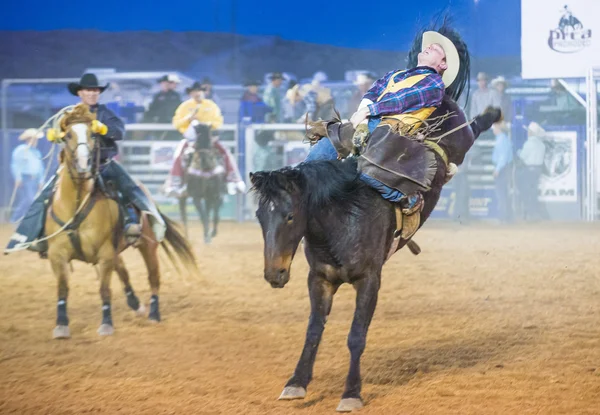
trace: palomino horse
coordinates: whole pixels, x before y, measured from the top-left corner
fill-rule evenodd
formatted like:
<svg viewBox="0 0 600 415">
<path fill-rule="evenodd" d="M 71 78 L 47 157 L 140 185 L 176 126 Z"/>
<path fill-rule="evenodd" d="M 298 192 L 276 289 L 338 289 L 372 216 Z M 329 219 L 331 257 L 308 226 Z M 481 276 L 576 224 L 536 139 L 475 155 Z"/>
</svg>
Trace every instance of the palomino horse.
<svg viewBox="0 0 600 415">
<path fill-rule="evenodd" d="M 287 383 L 280 397 L 285 400 L 305 398 L 308 385 L 312 378 L 315 359 L 327 318 L 331 310 L 333 297 L 342 283 L 352 284 L 356 291 L 356 307 L 348 341 L 350 352 L 350 366 L 342 399 L 337 409 L 340 413 L 362 408 L 360 365 L 360 359 L 366 345 L 367 332 L 376 306 L 383 265 L 395 247 L 394 242 L 399 242 L 398 249 L 409 242 L 403 239 L 395 240 L 396 220 L 395 207 L 358 177 L 356 158 L 350 158 L 343 161 L 321 161 L 305 162 L 294 168 L 286 168 L 270 172 L 258 172 L 250 175 L 254 191 L 260 196 L 256 214 L 262 229 L 264 241 L 264 278 L 275 288 L 282 288 L 289 281 L 291 264 L 300 241 L 304 238 L 305 254 L 310 267 L 308 282 L 311 310 L 304 348 L 293 375 Z M 449 162 L 460 164 L 476 138 L 501 116 L 497 109 L 476 118 L 470 126 L 464 125 L 455 131 L 453 127 L 465 117 L 460 117 L 444 125 L 440 130 L 451 132 L 436 142 L 445 150 Z M 437 170 L 429 191 L 423 193 L 424 205 L 419 226 L 423 224 L 433 210 L 439 198 L 446 176 L 446 165 L 437 153 Z M 460 111 L 452 101 L 446 98 L 439 111 L 453 110 Z"/>
<path fill-rule="evenodd" d="M 95 185 L 99 167 L 95 157 L 99 150 L 99 142 L 92 138 L 92 125 L 95 118 L 85 106 L 80 104 L 64 115 L 60 122 L 60 136 L 65 144 L 60 156 L 60 164 L 56 189 L 46 215 L 45 235 L 52 235 L 48 240 L 48 257 L 58 281 L 57 325 L 53 333 L 54 338 L 70 338 L 67 308 L 69 267 L 70 261 L 77 259 L 96 265 L 100 284 L 100 294 L 102 301 L 102 323 L 98 330 L 99 335 L 110 335 L 114 332 L 111 311 L 111 296 L 110 281 L 113 270 L 117 272 L 124 286 L 128 305 L 139 314 L 144 310 L 130 284 L 128 270 L 119 254 L 127 247 L 121 235 L 122 221 L 117 203 L 100 191 Z M 148 270 L 148 277 L 152 294 L 150 305 L 149 320 L 160 321 L 160 316 L 158 300 L 160 277 L 157 247 L 161 244 L 172 260 L 171 251 L 164 242 L 158 243 L 152 230 L 147 215 L 143 213 L 142 234 L 138 246 Z M 187 242 L 168 218 L 162 216 L 167 226 L 165 238 L 184 264 L 195 266 L 195 258 Z"/>
<path fill-rule="evenodd" d="M 196 139 L 193 152 L 186 161 L 185 177 L 187 182 L 187 194 L 179 199 L 180 213 L 187 233 L 187 217 L 186 208 L 187 196 L 191 197 L 203 224 L 205 243 L 210 243 L 212 238 L 216 236 L 220 217 L 219 213 L 223 200 L 223 191 L 225 184 L 225 170 L 218 160 L 218 155 L 212 144 L 210 125 L 200 124 L 194 127 L 196 134 Z M 210 227 L 210 220 L 212 212 L 212 231 Z"/>
</svg>

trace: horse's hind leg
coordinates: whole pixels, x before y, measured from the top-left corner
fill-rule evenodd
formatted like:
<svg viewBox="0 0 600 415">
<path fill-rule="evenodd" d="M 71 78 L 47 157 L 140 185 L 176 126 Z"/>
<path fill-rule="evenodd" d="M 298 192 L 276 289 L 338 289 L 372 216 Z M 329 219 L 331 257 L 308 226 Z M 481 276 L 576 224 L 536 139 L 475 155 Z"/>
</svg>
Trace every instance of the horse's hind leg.
<svg viewBox="0 0 600 415">
<path fill-rule="evenodd" d="M 380 275 L 371 275 L 352 283 L 357 293 L 355 312 L 350 332 L 348 338 L 348 346 L 351 356 L 350 367 L 346 382 L 345 390 L 341 400 L 337 408 L 337 412 L 350 412 L 355 409 L 360 409 L 363 405 L 361 392 L 360 358 L 365 348 L 367 332 L 373 316 L 376 307 L 380 282 Z"/>
<path fill-rule="evenodd" d="M 102 301 L 102 322 L 97 333 L 103 336 L 108 335 L 112 335 L 114 332 L 111 307 L 111 292 L 110 285 L 112 273 L 115 268 L 116 257 L 111 244 L 110 248 L 110 252 L 104 255 L 100 254 L 101 256 L 97 266 L 101 281 L 100 288 L 100 293 Z"/>
<path fill-rule="evenodd" d="M 213 215 L 213 223 L 211 235 L 213 238 L 216 237 L 218 229 L 218 225 L 220 220 L 220 211 L 221 201 L 219 196 L 215 201 L 214 199 L 212 203 Z"/>
<path fill-rule="evenodd" d="M 148 278 L 152 293 L 150 303 L 150 310 L 148 318 L 153 321 L 159 322 L 161 319 L 159 307 L 160 272 L 159 267 L 158 254 L 157 250 L 159 245 L 154 238 L 148 220 L 144 220 L 143 237 L 144 241 L 138 248 L 145 262 L 148 272 Z"/>
<path fill-rule="evenodd" d="M 127 302 L 128 306 L 133 310 L 139 315 L 145 315 L 145 307 L 140 303 L 138 298 L 135 293 L 130 283 L 130 279 L 129 274 L 123 260 L 121 256 L 118 256 L 115 266 L 115 270 L 118 274 L 119 278 L 123 284 L 125 295 L 126 293 Z"/>
<path fill-rule="evenodd" d="M 57 278 L 58 286 L 58 294 L 57 313 L 56 326 L 53 331 L 53 338 L 58 339 L 65 339 L 70 337 L 69 322 L 67 311 L 67 303 L 69 287 L 68 284 L 69 268 L 67 260 L 49 255 L 52 269 Z"/>
<path fill-rule="evenodd" d="M 319 344 L 324 330 L 326 321 L 331 309 L 333 296 L 337 290 L 338 286 L 332 284 L 312 271 L 310 271 L 308 279 L 309 291 L 311 306 L 311 312 L 303 350 L 293 375 L 286 385 L 279 398 L 281 400 L 301 399 L 305 397 L 308 384 L 312 379 L 313 369 Z"/>
</svg>

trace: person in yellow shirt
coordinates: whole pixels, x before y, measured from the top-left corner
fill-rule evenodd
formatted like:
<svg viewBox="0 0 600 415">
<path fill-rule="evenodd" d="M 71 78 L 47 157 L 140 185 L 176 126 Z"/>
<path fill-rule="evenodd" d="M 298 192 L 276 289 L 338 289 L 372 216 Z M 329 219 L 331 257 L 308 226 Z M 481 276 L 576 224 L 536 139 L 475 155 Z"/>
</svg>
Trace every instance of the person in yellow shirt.
<svg viewBox="0 0 600 415">
<path fill-rule="evenodd" d="M 175 113 L 172 122 L 175 128 L 182 134 L 186 131 L 193 120 L 196 120 L 201 123 L 209 124 L 213 130 L 219 129 L 223 124 L 223 117 L 220 109 L 214 101 L 205 98 L 204 92 L 204 88 L 199 82 L 195 82 L 191 87 L 185 90 L 191 98 L 180 104 Z"/>
</svg>

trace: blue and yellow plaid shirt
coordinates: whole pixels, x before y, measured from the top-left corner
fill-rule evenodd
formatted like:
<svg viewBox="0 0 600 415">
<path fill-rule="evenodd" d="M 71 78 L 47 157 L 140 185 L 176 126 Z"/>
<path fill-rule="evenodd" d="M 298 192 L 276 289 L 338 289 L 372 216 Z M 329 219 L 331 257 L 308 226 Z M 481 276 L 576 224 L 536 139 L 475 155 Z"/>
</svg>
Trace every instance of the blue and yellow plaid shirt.
<svg viewBox="0 0 600 415">
<path fill-rule="evenodd" d="M 441 76 L 432 68 L 423 66 L 414 68 L 401 72 L 395 70 L 388 73 L 382 78 L 376 81 L 363 97 L 374 102 L 368 106 L 371 116 L 377 117 L 378 116 L 392 114 L 399 114 L 416 111 L 422 108 L 435 107 L 440 104 L 444 95 L 445 87 Z M 394 81 L 399 82 L 414 75 L 427 75 L 420 81 L 410 87 L 401 89 L 396 92 L 388 92 L 382 97 L 379 96 L 385 91 L 390 79 L 395 74 Z"/>
</svg>

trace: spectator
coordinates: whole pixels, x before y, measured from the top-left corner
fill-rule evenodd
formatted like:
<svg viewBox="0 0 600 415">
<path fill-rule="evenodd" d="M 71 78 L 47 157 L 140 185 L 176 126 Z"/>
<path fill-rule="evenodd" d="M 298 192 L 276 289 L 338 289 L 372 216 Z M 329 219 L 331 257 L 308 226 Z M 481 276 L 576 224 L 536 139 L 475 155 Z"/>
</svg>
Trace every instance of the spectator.
<svg viewBox="0 0 600 415">
<path fill-rule="evenodd" d="M 510 198 L 510 182 L 512 169 L 513 151 L 512 144 L 508 132 L 507 124 L 503 121 L 496 123 L 491 127 L 496 138 L 492 156 L 492 160 L 494 167 L 494 176 L 496 191 L 498 211 L 498 215 L 500 222 L 506 224 L 511 223 L 513 219 L 512 208 L 512 204 Z"/>
<path fill-rule="evenodd" d="M 283 123 L 284 115 L 282 104 L 282 95 L 281 86 L 284 79 L 283 75 L 279 72 L 275 72 L 269 76 L 270 83 L 265 89 L 263 97 L 265 103 L 271 108 L 272 112 L 268 113 L 266 118 L 268 123 Z"/>
<path fill-rule="evenodd" d="M 284 108 L 284 122 L 289 123 L 293 123 L 304 122 L 303 116 L 306 114 L 306 105 L 300 92 L 300 85 L 296 81 L 292 80 L 289 84 L 285 97 Z"/>
<path fill-rule="evenodd" d="M 373 84 L 377 78 L 371 73 L 360 73 L 357 77 L 354 83 L 356 89 L 353 94 L 349 100 L 348 107 L 348 111 L 350 115 L 354 113 L 357 109 L 363 97 L 367 92 Z"/>
<path fill-rule="evenodd" d="M 172 119 L 173 126 L 182 134 L 187 130 L 192 120 L 194 120 L 211 125 L 211 128 L 215 130 L 220 128 L 223 124 L 223 117 L 220 109 L 212 100 L 204 98 L 204 89 L 199 82 L 195 82 L 191 87 L 186 89 L 186 92 L 191 98 L 181 103 Z"/>
<path fill-rule="evenodd" d="M 314 74 L 310 90 L 316 92 L 316 110 L 312 117 L 313 120 L 322 119 L 328 120 L 333 118 L 334 114 L 334 101 L 330 89 L 323 86 L 322 83 L 327 81 L 327 75 L 323 72 L 318 72 Z M 305 95 L 305 101 L 307 98 Z"/>
<path fill-rule="evenodd" d="M 539 201 L 538 190 L 546 152 L 546 147 L 543 140 L 546 134 L 545 130 L 537 122 L 532 122 L 526 128 L 528 137 L 522 148 L 519 152 L 519 158 L 523 165 L 523 170 L 521 174 L 521 181 L 522 186 L 520 190 L 524 209 L 524 215 L 527 220 L 535 220 L 540 219 L 545 216 L 542 211 Z"/>
<path fill-rule="evenodd" d="M 165 75 L 158 80 L 160 87 L 160 91 L 154 95 L 153 99 L 149 106 L 148 110 L 144 116 L 144 122 L 151 123 L 170 123 L 177 108 L 181 103 L 181 97 L 175 90 L 181 81 L 177 75 Z"/>
<path fill-rule="evenodd" d="M 499 95 L 500 99 L 500 105 L 503 114 L 503 118 L 509 122 L 512 120 L 512 101 L 509 95 L 506 94 L 507 82 L 503 76 L 499 76 L 491 81 L 491 87 L 497 91 Z"/>
<path fill-rule="evenodd" d="M 34 128 L 29 128 L 20 135 L 19 140 L 25 142 L 14 149 L 11 159 L 11 170 L 15 183 L 15 199 L 13 202 L 13 210 L 10 219 L 12 223 L 18 222 L 25 214 L 33 202 L 38 191 L 42 187 L 44 178 L 44 171 L 41 153 L 36 147 L 38 139 L 42 137 L 43 133 Z"/>
<path fill-rule="evenodd" d="M 269 145 L 270 142 L 274 140 L 274 132 L 272 131 L 263 130 L 258 132 L 255 138 L 256 147 L 253 156 L 253 165 L 255 171 L 266 171 L 275 170 L 283 167 L 283 159 L 281 155 L 277 153 L 275 148 Z"/>
<path fill-rule="evenodd" d="M 205 94 L 205 98 L 211 100 L 216 103 L 219 108 L 221 108 L 222 104 L 221 98 L 214 92 L 212 80 L 208 77 L 204 77 L 201 82 L 201 84 L 204 89 Z"/>
<path fill-rule="evenodd" d="M 259 81 L 247 81 L 245 84 L 245 91 L 241 99 L 239 113 L 239 121 L 243 121 L 247 117 L 251 123 L 264 123 L 266 114 L 272 110 L 264 103 L 258 93 L 258 89 L 261 82 Z"/>
<path fill-rule="evenodd" d="M 487 74 L 480 72 L 477 77 L 478 89 L 474 91 L 470 99 L 470 106 L 469 117 L 472 119 L 483 112 L 489 106 L 501 107 L 501 101 L 500 96 L 497 90 L 488 88 L 488 78 Z"/>
</svg>

